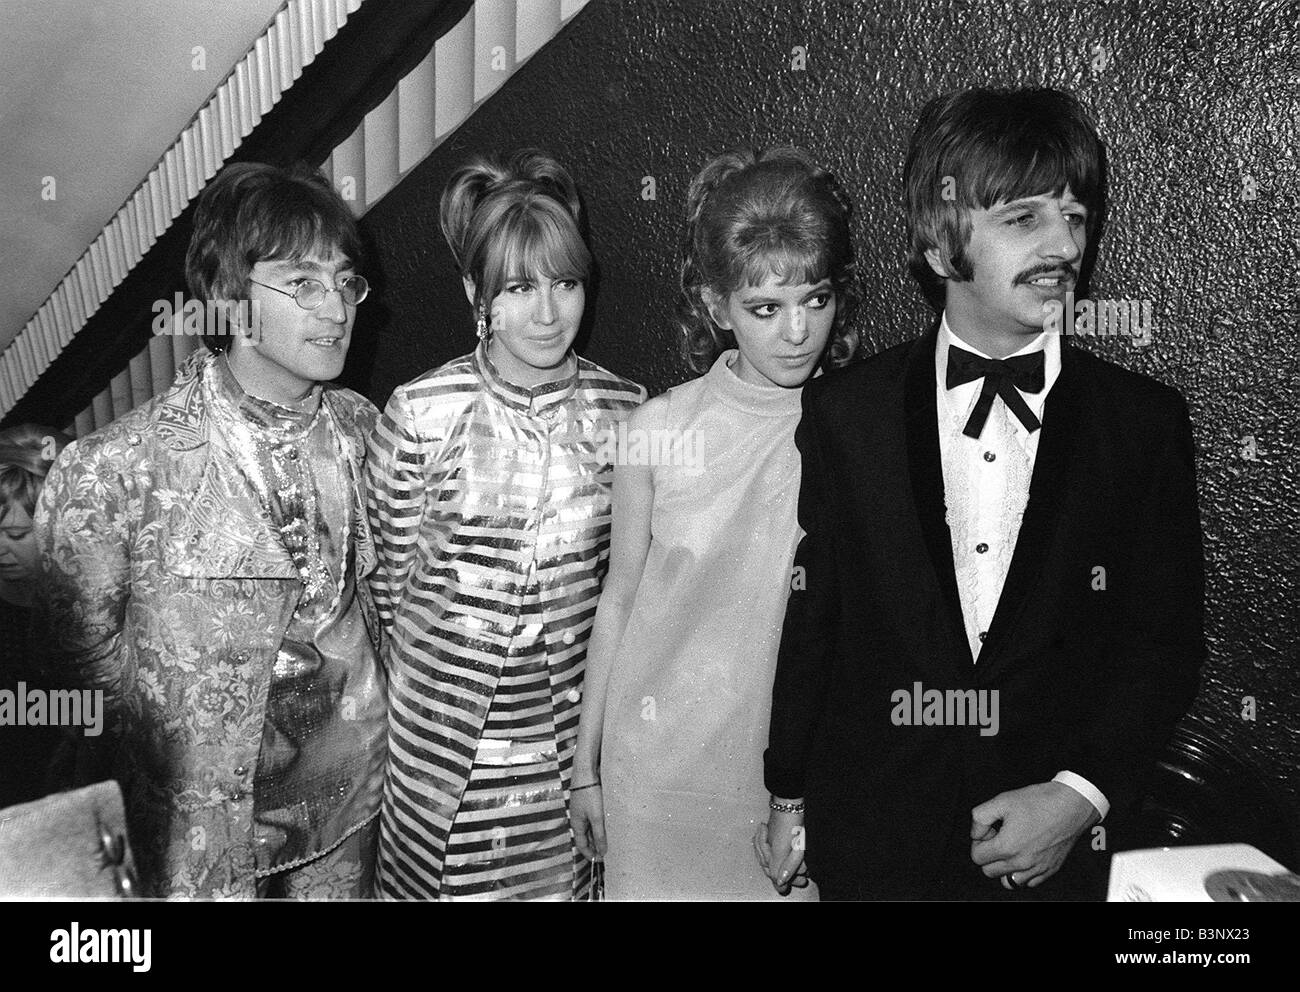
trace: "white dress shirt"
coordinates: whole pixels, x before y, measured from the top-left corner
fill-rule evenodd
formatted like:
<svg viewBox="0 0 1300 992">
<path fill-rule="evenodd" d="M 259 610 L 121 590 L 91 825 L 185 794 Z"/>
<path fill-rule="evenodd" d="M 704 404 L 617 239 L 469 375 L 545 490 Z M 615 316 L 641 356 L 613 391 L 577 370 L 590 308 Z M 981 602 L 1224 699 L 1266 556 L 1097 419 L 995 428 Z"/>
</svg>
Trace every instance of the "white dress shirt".
<svg viewBox="0 0 1300 992">
<path fill-rule="evenodd" d="M 954 345 L 985 358 L 993 358 L 957 336 L 948 325 L 945 314 L 937 335 L 935 361 L 939 438 L 947 513 L 945 518 L 951 533 L 953 558 L 964 623 L 973 658 L 977 659 L 995 612 L 1011 562 L 1027 501 L 1041 431 L 1029 431 L 999 397 L 995 397 L 980 438 L 973 439 L 961 433 L 982 391 L 982 378 L 947 390 L 946 382 L 949 347 Z M 1044 351 L 1044 389 L 1036 394 L 1017 390 L 1041 423 L 1045 401 L 1061 370 L 1060 337 L 1046 330 L 1008 358 Z M 1064 770 L 1053 778 L 1080 793 L 1105 817 L 1110 806 L 1104 795 L 1084 777 Z"/>
</svg>

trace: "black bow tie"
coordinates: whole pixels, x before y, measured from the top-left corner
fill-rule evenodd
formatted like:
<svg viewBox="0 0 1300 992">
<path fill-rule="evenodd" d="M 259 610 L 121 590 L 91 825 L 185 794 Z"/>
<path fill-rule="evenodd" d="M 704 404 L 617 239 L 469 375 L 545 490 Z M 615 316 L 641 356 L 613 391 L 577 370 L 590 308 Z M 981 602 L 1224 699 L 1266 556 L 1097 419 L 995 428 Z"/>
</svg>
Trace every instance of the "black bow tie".
<svg viewBox="0 0 1300 992">
<path fill-rule="evenodd" d="M 1008 408 L 1031 433 L 1042 426 L 1017 390 L 1036 394 L 1043 390 L 1045 383 L 1045 359 L 1043 350 L 1002 360 L 985 358 L 955 346 L 950 346 L 947 365 L 946 386 L 947 390 L 983 377 L 984 381 L 979 398 L 963 430 L 964 435 L 978 439 L 981 435 L 995 396 L 1001 396 Z"/>
</svg>

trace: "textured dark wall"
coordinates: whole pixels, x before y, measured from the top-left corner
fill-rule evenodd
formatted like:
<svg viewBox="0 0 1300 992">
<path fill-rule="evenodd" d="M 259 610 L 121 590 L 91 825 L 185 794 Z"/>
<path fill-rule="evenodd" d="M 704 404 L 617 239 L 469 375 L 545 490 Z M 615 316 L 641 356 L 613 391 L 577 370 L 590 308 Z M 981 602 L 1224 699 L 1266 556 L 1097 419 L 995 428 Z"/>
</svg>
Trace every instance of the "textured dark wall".
<svg viewBox="0 0 1300 992">
<path fill-rule="evenodd" d="M 856 233 L 866 297 L 859 319 L 868 353 L 916 335 L 928 320 L 924 304 L 906 274 L 899 186 L 905 145 L 919 107 L 937 92 L 974 85 L 1049 85 L 1073 89 L 1092 109 L 1111 152 L 1111 216 L 1092 283 L 1095 298 L 1151 299 L 1155 315 L 1154 343 L 1144 348 L 1122 339 L 1086 341 L 1088 348 L 1178 387 L 1190 402 L 1195 429 L 1207 558 L 1210 661 L 1194 712 L 1265 775 L 1300 828 L 1300 670 L 1297 666 L 1297 338 L 1295 102 L 1296 6 L 1280 2 L 1085 3 L 1027 2 L 789 3 L 594 0 L 559 37 L 523 68 L 447 142 L 366 216 L 383 301 L 365 307 L 351 376 L 381 405 L 395 385 L 472 347 L 472 318 L 436 223 L 437 198 L 451 170 L 471 153 L 537 143 L 570 166 L 585 192 L 601 280 L 585 355 L 658 391 L 691 377 L 678 352 L 672 309 L 679 220 L 687 181 L 709 156 L 736 142 L 799 144 L 839 174 L 856 201 Z M 1256 720 L 1241 716 L 1246 695 L 1257 700 Z M 792 68 L 795 45 L 806 49 L 806 69 Z M 646 176 L 655 178 L 655 199 L 644 198 Z"/>
</svg>

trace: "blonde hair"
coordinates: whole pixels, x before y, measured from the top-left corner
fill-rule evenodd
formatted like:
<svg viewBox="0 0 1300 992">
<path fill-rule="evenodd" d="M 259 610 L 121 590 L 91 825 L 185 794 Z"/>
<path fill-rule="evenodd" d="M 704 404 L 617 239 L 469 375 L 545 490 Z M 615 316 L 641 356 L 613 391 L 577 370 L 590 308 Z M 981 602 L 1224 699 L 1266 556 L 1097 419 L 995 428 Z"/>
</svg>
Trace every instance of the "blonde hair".
<svg viewBox="0 0 1300 992">
<path fill-rule="evenodd" d="M 41 486 L 54 460 L 71 439 L 60 431 L 31 424 L 23 424 L 0 431 L 0 522 L 8 515 L 13 505 L 21 506 L 30 515 L 34 513 Z"/>
<path fill-rule="evenodd" d="M 474 283 L 476 311 L 499 294 L 511 278 L 537 273 L 548 278 L 573 278 L 586 282 L 592 275 L 593 260 L 581 229 L 582 213 L 578 190 L 568 172 L 548 154 L 532 148 L 517 151 L 504 159 L 492 155 L 475 158 L 456 171 L 448 182 L 440 200 L 440 226 L 460 273 Z"/>
<path fill-rule="evenodd" d="M 708 162 L 694 178 L 687 193 L 685 225 L 681 249 L 679 313 L 684 357 L 696 372 L 705 372 L 723 351 L 736 347 L 734 335 L 714 322 L 702 296 L 706 287 L 722 297 L 746 285 L 758 285 L 771 273 L 786 282 L 816 282 L 829 277 L 838 303 L 825 362 L 840 366 L 856 355 L 859 334 L 848 323 L 860 295 L 855 272 L 855 257 L 849 230 L 851 204 L 833 174 L 817 165 L 803 150 L 780 146 L 759 153 L 747 147 L 727 151 Z"/>
</svg>

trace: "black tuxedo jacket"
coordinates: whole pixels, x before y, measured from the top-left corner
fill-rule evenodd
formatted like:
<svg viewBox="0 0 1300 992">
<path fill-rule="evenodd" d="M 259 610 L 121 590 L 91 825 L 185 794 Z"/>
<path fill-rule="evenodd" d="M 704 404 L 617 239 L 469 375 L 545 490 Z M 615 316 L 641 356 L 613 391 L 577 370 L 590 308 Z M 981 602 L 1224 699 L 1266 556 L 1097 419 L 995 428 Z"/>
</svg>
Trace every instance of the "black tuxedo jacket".
<svg viewBox="0 0 1300 992">
<path fill-rule="evenodd" d="M 803 460 L 798 520 L 806 533 L 795 558 L 804 571 L 789 600 L 775 680 L 765 777 L 773 795 L 806 799 L 806 864 L 824 891 L 867 898 L 923 898 L 1004 893 L 969 861 L 971 809 L 1001 792 L 1049 781 L 1062 769 L 1081 774 L 1109 799 L 1106 848 L 1140 797 L 1142 779 L 1194 696 L 1205 648 L 1202 629 L 1203 563 L 1190 424 L 1185 403 L 1176 390 L 1071 347 L 1062 339 L 1062 371 L 1047 398 L 1028 502 L 999 605 L 976 664 L 968 647 L 955 578 L 939 450 L 933 333 L 812 381 L 803 390 L 803 416 L 795 438 Z M 895 726 L 893 693 L 920 682 L 925 689 L 999 691 L 998 734 L 981 737 L 978 726 Z M 1059 875 L 1030 891 L 1067 897 L 1071 866 L 1097 863 L 1087 831 Z M 1098 872 L 1079 875 L 1095 888 Z"/>
</svg>

